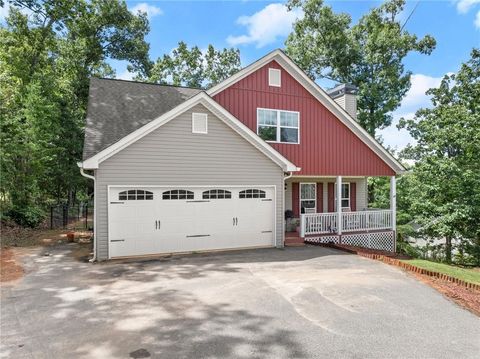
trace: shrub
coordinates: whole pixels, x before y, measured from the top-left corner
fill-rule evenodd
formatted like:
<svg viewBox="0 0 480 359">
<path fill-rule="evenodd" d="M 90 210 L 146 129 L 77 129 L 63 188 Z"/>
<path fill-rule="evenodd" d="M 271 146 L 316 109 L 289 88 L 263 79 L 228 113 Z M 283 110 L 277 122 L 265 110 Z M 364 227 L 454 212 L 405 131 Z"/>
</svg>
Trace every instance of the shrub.
<svg viewBox="0 0 480 359">
<path fill-rule="evenodd" d="M 34 206 L 29 207 L 15 207 L 7 211 L 5 214 L 6 217 L 9 218 L 19 225 L 23 227 L 27 227 L 34 228 L 41 224 L 45 217 L 45 213 L 40 207 Z"/>
</svg>

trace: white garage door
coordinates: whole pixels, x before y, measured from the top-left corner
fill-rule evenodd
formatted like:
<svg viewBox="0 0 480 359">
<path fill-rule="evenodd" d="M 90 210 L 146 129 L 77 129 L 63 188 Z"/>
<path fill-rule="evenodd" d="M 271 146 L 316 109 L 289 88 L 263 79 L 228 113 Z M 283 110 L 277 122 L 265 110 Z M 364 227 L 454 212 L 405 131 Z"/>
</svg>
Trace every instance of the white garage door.
<svg viewBox="0 0 480 359">
<path fill-rule="evenodd" d="M 223 186 L 207 187 L 122 187 L 110 186 L 109 191 L 108 223 L 109 239 L 109 258 L 128 256 L 221 249 L 266 246 L 274 246 L 275 192 L 274 187 L 227 187 Z"/>
</svg>

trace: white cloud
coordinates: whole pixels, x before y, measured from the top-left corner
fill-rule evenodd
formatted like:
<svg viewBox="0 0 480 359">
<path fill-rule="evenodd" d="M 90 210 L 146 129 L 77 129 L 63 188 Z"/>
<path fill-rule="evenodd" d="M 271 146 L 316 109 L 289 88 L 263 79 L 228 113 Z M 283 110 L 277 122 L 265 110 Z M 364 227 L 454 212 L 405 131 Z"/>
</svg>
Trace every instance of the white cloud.
<svg viewBox="0 0 480 359">
<path fill-rule="evenodd" d="M 150 19 L 154 17 L 155 16 L 164 14 L 163 13 L 163 11 L 158 7 L 151 5 L 147 3 L 140 3 L 129 10 L 133 13 L 136 14 L 139 12 L 146 13 L 148 18 Z"/>
<path fill-rule="evenodd" d="M 126 69 L 115 77 L 118 79 L 125 80 L 132 80 L 135 73 L 130 72 Z"/>
<path fill-rule="evenodd" d="M 414 115 L 414 112 L 406 113 L 394 112 L 393 117 L 392 124 L 388 127 L 382 130 L 378 131 L 378 134 L 383 140 L 384 145 L 396 150 L 399 151 L 405 148 L 409 144 L 414 144 L 415 140 L 410 136 L 409 132 L 405 129 L 398 130 L 397 126 L 401 118 L 409 119 L 413 119 Z"/>
<path fill-rule="evenodd" d="M 424 93 L 431 88 L 435 88 L 439 86 L 441 82 L 442 78 L 440 77 L 432 77 L 427 75 L 419 74 L 413 74 L 411 77 L 411 87 L 402 101 L 400 109 L 403 109 L 409 111 L 415 111 L 416 109 L 429 104 L 429 96 Z"/>
<path fill-rule="evenodd" d="M 247 34 L 236 36 L 228 36 L 227 42 L 232 46 L 255 43 L 257 48 L 273 43 L 280 37 L 286 37 L 290 32 L 294 21 L 304 14 L 299 10 L 287 11 L 286 5 L 279 3 L 274 3 L 266 6 L 266 7 L 250 16 L 242 16 L 237 19 L 238 24 L 246 27 Z"/>
<path fill-rule="evenodd" d="M 415 112 L 421 108 L 426 108 L 431 106 L 430 97 L 424 93 L 431 88 L 436 88 L 440 85 L 442 78 L 440 77 L 433 77 L 422 74 L 413 74 L 411 78 L 411 87 L 402 101 L 401 105 L 396 111 L 392 113 L 393 118 L 392 123 L 389 127 L 378 132 L 378 133 L 383 139 L 385 145 L 400 150 L 406 147 L 409 143 L 413 145 L 414 141 L 406 129 L 398 130 L 397 128 L 400 118 L 413 119 Z"/>
<path fill-rule="evenodd" d="M 473 8 L 480 4 L 480 0 L 454 0 L 456 1 L 456 5 L 457 11 L 461 14 L 466 14 Z M 474 26 L 478 29 L 480 29 L 480 11 L 478 11 L 475 17 L 474 24 Z"/>
<path fill-rule="evenodd" d="M 468 12 L 471 8 L 480 3 L 480 0 L 457 0 L 457 11 L 462 14 L 464 14 Z"/>
<path fill-rule="evenodd" d="M 478 11 L 476 15 L 476 17 L 474 23 L 476 28 L 479 29 L 480 29 L 480 11 Z"/>
</svg>

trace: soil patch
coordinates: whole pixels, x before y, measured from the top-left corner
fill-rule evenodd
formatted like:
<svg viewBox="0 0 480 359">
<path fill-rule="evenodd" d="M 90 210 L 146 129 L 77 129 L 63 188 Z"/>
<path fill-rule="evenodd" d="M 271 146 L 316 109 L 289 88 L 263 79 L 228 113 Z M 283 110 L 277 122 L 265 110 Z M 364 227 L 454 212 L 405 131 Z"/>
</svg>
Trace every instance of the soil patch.
<svg viewBox="0 0 480 359">
<path fill-rule="evenodd" d="M 8 282 L 13 281 L 19 279 L 24 275 L 24 271 L 21 265 L 17 262 L 16 257 L 17 257 L 13 249 L 9 248 L 2 248 L 0 251 L 0 282 Z"/>
<path fill-rule="evenodd" d="M 67 233 L 73 233 L 75 240 L 86 241 L 92 236 L 92 232 L 86 231 L 75 231 L 63 229 L 38 229 L 24 228 L 16 226 L 9 226 L 3 225 L 1 231 L 1 247 L 16 247 L 45 246 L 71 241 L 67 236 Z"/>
</svg>

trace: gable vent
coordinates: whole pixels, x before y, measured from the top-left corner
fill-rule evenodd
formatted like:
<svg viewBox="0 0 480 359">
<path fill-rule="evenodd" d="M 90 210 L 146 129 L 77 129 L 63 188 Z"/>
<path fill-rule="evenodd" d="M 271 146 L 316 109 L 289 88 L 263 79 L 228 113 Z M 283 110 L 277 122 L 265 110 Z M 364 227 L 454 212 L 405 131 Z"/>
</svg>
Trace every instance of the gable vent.
<svg viewBox="0 0 480 359">
<path fill-rule="evenodd" d="M 206 113 L 192 113 L 192 133 L 208 134 L 208 117 Z"/>
<path fill-rule="evenodd" d="M 269 68 L 269 86 L 281 87 L 281 70 L 279 69 Z"/>
</svg>

